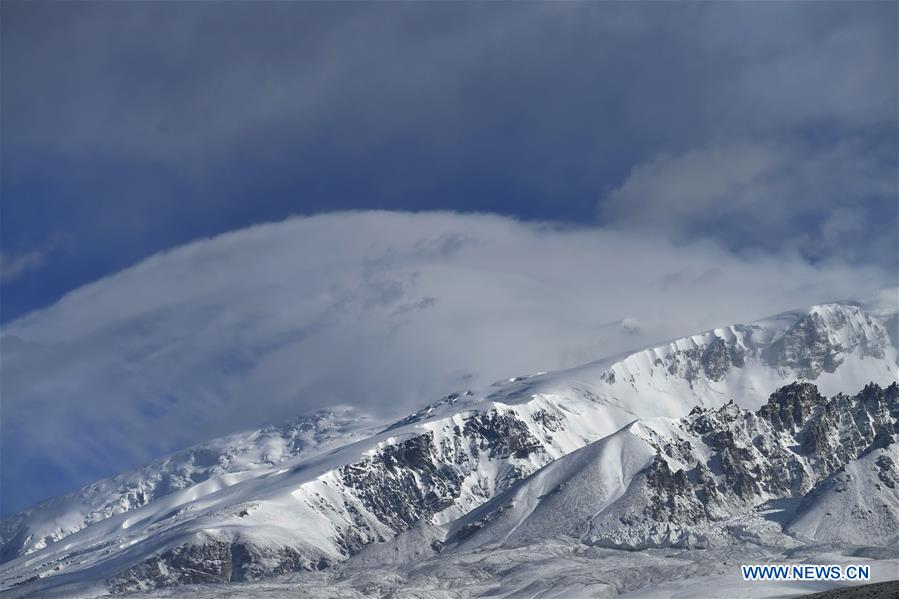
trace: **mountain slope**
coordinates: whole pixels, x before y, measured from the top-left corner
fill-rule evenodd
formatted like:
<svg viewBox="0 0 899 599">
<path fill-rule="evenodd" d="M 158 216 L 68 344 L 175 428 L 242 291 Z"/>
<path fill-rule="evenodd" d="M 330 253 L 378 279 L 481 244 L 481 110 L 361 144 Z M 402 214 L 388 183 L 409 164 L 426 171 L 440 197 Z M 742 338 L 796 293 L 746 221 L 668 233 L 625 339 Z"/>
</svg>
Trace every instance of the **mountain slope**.
<svg viewBox="0 0 899 599">
<path fill-rule="evenodd" d="M 846 543 L 861 545 L 896 546 L 899 541 L 899 446 L 893 441 L 884 447 L 875 447 L 859 459 L 848 463 L 819 484 L 805 499 L 797 511 L 798 515 L 788 526 L 787 531 L 797 537 L 814 539 L 821 542 Z"/>
<path fill-rule="evenodd" d="M 755 413 L 730 404 L 717 409 L 696 409 L 683 419 L 650 419 L 633 423 L 615 434 L 561 458 L 451 525 L 447 546 L 468 551 L 478 548 L 527 545 L 552 537 L 573 537 L 588 545 L 634 550 L 656 547 L 699 547 L 745 540 L 756 532 L 747 527 L 746 514 L 777 501 L 807 498 L 785 530 L 803 541 L 894 544 L 898 535 L 895 457 L 899 430 L 899 383 L 884 389 L 871 383 L 855 396 L 838 395 L 827 401 L 811 383 L 797 383 L 781 388 Z"/>
<path fill-rule="evenodd" d="M 191 489 L 191 497 L 196 498 L 263 473 L 285 460 L 299 456 L 309 457 L 375 433 L 378 424 L 372 418 L 346 407 L 314 413 L 283 424 L 231 435 L 192 447 L 154 461 L 140 469 L 96 482 L 74 493 L 48 500 L 0 522 L 0 563 L 40 549 L 85 527 L 115 515 L 133 510 L 174 492 Z"/>
<path fill-rule="evenodd" d="M 891 314 L 871 314 L 853 304 L 829 304 L 745 325 L 730 326 L 566 371 L 519 378 L 479 391 L 452 394 L 374 435 L 351 443 L 335 440 L 330 453 L 292 456 L 277 463 L 244 463 L 251 476 L 232 472 L 224 483 L 200 482 L 96 521 L 81 513 L 82 528 L 61 526 L 52 511 L 40 506 L 3 522 L 3 530 L 29 530 L 39 521 L 60 534 L 46 547 L 5 542 L 4 553 L 15 558 L 0 567 L 0 584 L 29 594 L 90 580 L 101 589 L 124 590 L 211 581 L 249 580 L 282 572 L 324 568 L 358 553 L 365 545 L 387 540 L 423 521 L 439 526 L 449 525 L 552 462 L 609 435 L 638 418 L 681 417 L 695 407 L 716 408 L 733 399 L 746 408 L 758 409 L 771 392 L 797 378 L 813 380 L 827 394 L 860 387 L 869 381 L 888 384 L 896 379 L 897 353 L 887 328 Z M 605 462 L 603 477 L 614 471 L 623 480 L 644 471 L 655 454 L 625 446 Z M 670 476 L 659 463 L 656 480 Z M 652 543 L 669 542 L 663 537 L 648 535 Z M 613 478 L 605 478 L 607 489 L 616 489 Z M 103 502 L 117 502 L 115 491 Z M 608 540 L 624 547 L 630 540 Z"/>
</svg>

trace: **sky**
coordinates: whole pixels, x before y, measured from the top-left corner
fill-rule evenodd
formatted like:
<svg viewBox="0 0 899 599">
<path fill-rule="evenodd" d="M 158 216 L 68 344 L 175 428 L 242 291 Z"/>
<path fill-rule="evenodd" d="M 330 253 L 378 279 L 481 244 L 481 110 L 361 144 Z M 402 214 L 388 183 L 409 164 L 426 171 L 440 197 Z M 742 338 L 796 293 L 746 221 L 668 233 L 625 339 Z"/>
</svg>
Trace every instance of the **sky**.
<svg viewBox="0 0 899 599">
<path fill-rule="evenodd" d="M 897 185 L 897 4 L 888 2 L 560 3 L 8 2 L 0 5 L 0 512 L 4 514 L 214 435 L 334 404 L 407 412 L 451 390 L 525 372 L 569 366 L 659 340 L 833 298 L 867 294 L 896 283 L 899 260 Z"/>
</svg>

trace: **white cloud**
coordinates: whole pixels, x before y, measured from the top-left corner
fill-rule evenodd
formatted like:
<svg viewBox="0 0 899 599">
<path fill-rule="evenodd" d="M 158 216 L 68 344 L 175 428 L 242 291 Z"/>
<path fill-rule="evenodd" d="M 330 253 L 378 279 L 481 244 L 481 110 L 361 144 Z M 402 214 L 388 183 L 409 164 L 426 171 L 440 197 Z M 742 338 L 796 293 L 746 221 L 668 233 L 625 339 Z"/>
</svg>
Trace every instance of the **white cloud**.
<svg viewBox="0 0 899 599">
<path fill-rule="evenodd" d="M 47 252 L 42 250 L 17 253 L 0 252 L 0 283 L 7 283 L 17 279 L 28 272 L 39 268 L 44 265 L 47 256 Z"/>
<path fill-rule="evenodd" d="M 651 342 L 831 298 L 869 294 L 884 281 L 880 270 L 829 264 L 813 267 L 788 253 L 742 260 L 710 244 L 675 246 L 660 238 L 595 229 L 568 229 L 485 215 L 367 212 L 330 214 L 253 227 L 156 255 L 131 268 L 73 292 L 53 306 L 8 324 L 2 331 L 3 462 L 4 504 L 14 505 L 138 463 L 163 451 L 263 421 L 273 421 L 339 402 L 399 415 L 450 392 L 521 374 L 569 366 Z M 41 480 L 29 469 L 36 459 L 63 472 L 57 480 Z"/>
<path fill-rule="evenodd" d="M 655 230 L 676 239 L 690 239 L 704 235 L 733 248 L 749 247 L 771 250 L 793 249 L 812 260 L 833 256 L 895 268 L 897 182 L 894 151 L 849 140 L 829 145 L 810 146 L 796 142 L 768 141 L 733 141 L 708 145 L 675 155 L 663 154 L 633 168 L 625 181 L 602 198 L 597 210 L 603 221 Z"/>
</svg>

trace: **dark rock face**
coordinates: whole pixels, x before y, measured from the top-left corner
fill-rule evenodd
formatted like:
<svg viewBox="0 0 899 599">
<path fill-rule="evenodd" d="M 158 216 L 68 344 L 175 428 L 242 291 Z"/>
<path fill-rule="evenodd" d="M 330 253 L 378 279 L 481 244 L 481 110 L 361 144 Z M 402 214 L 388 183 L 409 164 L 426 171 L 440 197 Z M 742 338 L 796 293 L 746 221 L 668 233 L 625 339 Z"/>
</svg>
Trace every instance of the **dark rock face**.
<svg viewBox="0 0 899 599">
<path fill-rule="evenodd" d="M 702 366 L 707 378 L 713 381 L 719 381 L 724 378 L 732 366 L 741 367 L 744 365 L 744 360 L 743 351 L 735 346 L 730 348 L 724 338 L 716 337 L 706 348 L 702 355 Z"/>
<path fill-rule="evenodd" d="M 759 410 L 758 415 L 769 421 L 775 431 L 794 433 L 804 426 L 814 410 L 826 403 L 826 399 L 818 391 L 814 385 L 807 383 L 794 383 L 778 390 L 770 397 L 768 403 Z"/>
<path fill-rule="evenodd" d="M 829 485 L 839 485 L 842 478 L 833 476 L 849 462 L 894 442 L 899 431 L 899 384 L 894 383 L 885 389 L 871 383 L 853 397 L 838 395 L 828 400 L 810 383 L 794 383 L 780 389 L 771 396 L 767 404 L 754 413 L 739 409 L 733 404 L 710 410 L 696 409 L 679 423 L 685 432 L 708 449 L 698 453 L 688 439 L 656 443 L 657 457 L 646 470 L 642 482 L 645 497 L 642 512 L 626 514 L 621 521 L 626 526 L 646 526 L 650 523 L 666 523 L 673 530 L 715 521 L 734 514 L 734 510 L 749 509 L 773 496 L 782 498 L 814 496 L 816 485 L 829 478 Z M 889 456 L 881 456 L 876 463 L 882 485 L 899 485 L 899 473 Z M 672 471 L 665 457 L 693 466 Z M 710 455 L 709 459 L 698 459 L 697 455 Z"/>
<path fill-rule="evenodd" d="M 882 484 L 891 489 L 895 489 L 899 483 L 899 470 L 893 460 L 888 456 L 879 456 L 875 463 L 878 469 L 878 479 Z"/>
<path fill-rule="evenodd" d="M 533 415 L 534 421 L 540 424 L 545 429 L 553 432 L 561 430 L 564 428 L 564 423 L 559 417 L 546 410 L 542 409 L 536 411 Z"/>
<path fill-rule="evenodd" d="M 436 446 L 432 432 L 422 434 L 383 449 L 374 456 L 340 469 L 343 482 L 361 498 L 365 507 L 383 523 L 396 531 L 407 530 L 422 518 L 446 509 L 459 497 L 464 479 L 476 469 L 478 456 L 484 454 L 493 460 L 506 461 L 544 451 L 544 445 L 530 431 L 527 425 L 515 415 L 489 410 L 469 419 L 461 427 L 456 426 L 452 437 Z M 490 495 L 499 491 L 528 473 L 511 466 L 497 489 L 490 490 Z M 561 423 L 557 417 L 544 411 L 534 419 L 549 430 L 557 430 Z"/>
<path fill-rule="evenodd" d="M 733 368 L 743 368 L 751 352 L 734 338 L 729 341 L 722 337 L 714 336 L 706 345 L 687 349 L 679 349 L 662 359 L 657 357 L 653 365 L 662 368 L 670 375 L 684 377 L 690 384 L 704 377 L 710 381 L 715 382 L 723 380 Z"/>
<path fill-rule="evenodd" d="M 798 436 L 803 454 L 816 457 L 816 468 L 818 472 L 830 471 L 857 457 L 870 448 L 892 442 L 897 429 L 899 385 L 894 383 L 885 390 L 874 384 L 869 384 L 855 398 L 839 394 L 822 406 L 814 415 L 807 426 Z"/>
<path fill-rule="evenodd" d="M 843 348 L 832 343 L 827 334 L 827 328 L 820 315 L 810 314 L 795 325 L 780 339 L 770 346 L 762 356 L 773 367 L 794 369 L 800 377 L 813 380 L 823 372 L 834 372 L 840 362 L 839 356 Z"/>
<path fill-rule="evenodd" d="M 540 440 L 531 435 L 526 424 L 516 417 L 491 410 L 467 421 L 464 428 L 464 435 L 475 440 L 474 446 L 479 451 L 486 451 L 491 458 L 507 459 L 511 457 L 523 458 L 542 449 Z M 546 422 L 552 422 L 545 413 L 541 421 Z M 557 423 L 553 421 L 553 427 L 556 428 Z"/>
<path fill-rule="evenodd" d="M 856 307 L 846 307 L 826 312 L 812 312 L 800 320 L 761 353 L 763 360 L 772 367 L 781 371 L 792 370 L 799 378 L 814 380 L 823 372 L 832 373 L 839 367 L 846 352 L 857 351 L 861 357 L 883 358 L 883 348 L 889 341 L 889 335 L 882 325 L 876 324 L 870 316 Z M 864 326 L 851 326 L 850 319 L 854 319 Z M 846 333 L 842 337 L 832 335 L 838 331 Z"/>
<path fill-rule="evenodd" d="M 386 448 L 376 456 L 359 463 L 344 467 L 340 471 L 344 484 L 355 491 L 367 509 L 382 522 L 397 531 L 407 530 L 424 516 L 432 514 L 450 505 L 460 492 L 463 476 L 460 471 L 440 462 L 436 457 L 437 452 L 433 442 L 433 435 L 428 433 Z"/>
<path fill-rule="evenodd" d="M 674 524 L 688 524 L 707 519 L 707 514 L 699 495 L 705 490 L 702 485 L 692 485 L 687 474 L 683 469 L 672 472 L 666 460 L 658 455 L 649 467 L 646 474 L 646 482 L 648 487 L 654 491 L 648 507 L 643 514 L 653 521 L 662 522 L 668 521 Z"/>
<path fill-rule="evenodd" d="M 282 548 L 278 550 L 261 550 L 255 546 L 238 541 L 230 543 L 216 540 L 208 540 L 197 544 L 186 544 L 165 552 L 124 571 L 107 581 L 111 593 L 119 593 L 186 584 L 203 584 L 252 581 L 263 577 L 296 571 L 321 569 L 331 564 L 312 560 L 289 548 Z"/>
<path fill-rule="evenodd" d="M 667 370 L 669 374 L 682 377 L 691 384 L 699 378 L 703 372 L 703 367 L 702 360 L 703 354 L 699 348 L 694 348 L 680 351 L 669 356 Z"/>
</svg>

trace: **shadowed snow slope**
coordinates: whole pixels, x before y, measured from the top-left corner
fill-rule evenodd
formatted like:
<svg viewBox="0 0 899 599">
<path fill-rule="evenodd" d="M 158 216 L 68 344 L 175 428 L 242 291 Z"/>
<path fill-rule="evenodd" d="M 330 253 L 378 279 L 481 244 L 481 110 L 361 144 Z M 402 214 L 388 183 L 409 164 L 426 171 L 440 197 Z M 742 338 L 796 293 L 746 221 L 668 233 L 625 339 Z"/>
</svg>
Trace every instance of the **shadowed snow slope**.
<svg viewBox="0 0 899 599">
<path fill-rule="evenodd" d="M 866 468 L 865 448 L 888 443 L 842 421 L 877 422 L 875 436 L 894 420 L 895 386 L 867 404 L 864 397 L 836 397 L 825 405 L 822 395 L 857 391 L 871 381 L 885 387 L 896 380 L 897 354 L 889 328 L 895 325 L 895 313 L 846 303 L 821 305 L 745 325 L 728 326 L 569 370 L 511 379 L 483 389 L 453 393 L 375 434 L 368 421 L 350 412 L 323 414 L 288 425 L 230 437 L 158 461 L 137 472 L 116 477 L 10 517 L 2 522 L 4 564 L 0 568 L 0 584 L 18 595 L 80 592 L 88 595 L 183 584 L 251 580 L 292 571 L 325 569 L 422 523 L 449 531 L 447 541 L 458 546 L 528 541 L 546 533 L 549 525 L 596 547 L 700 546 L 734 536 L 733 529 L 722 534 L 712 525 L 742 510 L 782 497 L 801 497 L 840 468 Z M 860 445 L 840 454 L 833 445 L 844 433 L 858 436 Z M 800 386 L 767 403 L 770 394 L 796 380 L 814 381 L 816 387 Z M 803 423 L 814 413 L 822 431 L 810 433 Z M 744 440 L 751 432 L 765 439 L 767 450 Z M 808 453 L 790 454 L 795 443 L 811 443 Z M 612 523 L 619 518 L 633 519 L 618 533 Z M 741 469 L 750 457 L 763 473 Z M 673 506 L 675 519 L 656 517 Z M 819 501 L 827 502 L 828 490 L 822 485 Z M 796 533 L 810 530 L 798 519 Z"/>
</svg>

